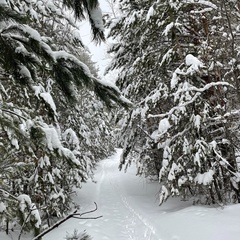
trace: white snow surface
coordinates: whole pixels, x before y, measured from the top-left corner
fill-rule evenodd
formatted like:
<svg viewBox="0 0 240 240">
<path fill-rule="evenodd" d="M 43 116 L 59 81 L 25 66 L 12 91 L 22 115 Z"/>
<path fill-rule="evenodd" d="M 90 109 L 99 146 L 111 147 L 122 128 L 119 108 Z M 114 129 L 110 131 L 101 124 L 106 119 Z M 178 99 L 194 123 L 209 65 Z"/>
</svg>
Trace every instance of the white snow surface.
<svg viewBox="0 0 240 240">
<path fill-rule="evenodd" d="M 163 118 L 165 119 L 162 119 L 159 123 L 158 131 L 161 133 L 165 133 L 171 126 L 167 118 Z"/>
<path fill-rule="evenodd" d="M 103 215 L 102 219 L 90 220 L 71 219 L 66 222 L 46 235 L 42 240 L 64 240 L 66 236 L 66 231 L 70 234 L 76 229 L 80 232 L 86 231 L 92 236 L 93 240 L 240 240 L 240 204 L 232 205 L 221 208 L 218 206 L 193 206 L 191 201 L 182 201 L 177 198 L 169 198 L 162 206 L 158 206 L 159 202 L 158 196 L 161 188 L 159 183 L 150 181 L 136 176 L 136 169 L 134 163 L 126 173 L 118 171 L 118 166 L 121 153 L 121 149 L 117 149 L 117 152 L 111 157 L 100 162 L 95 173 L 95 179 L 98 183 L 89 182 L 83 185 L 83 189 L 77 190 L 78 194 L 75 199 L 80 206 L 80 213 L 94 209 L 94 200 L 98 206 L 98 210 L 90 215 L 83 215 L 91 217 Z M 0 240 L 10 240 L 11 238 L 0 232 Z M 22 240 L 30 239 L 23 236 Z"/>
<path fill-rule="evenodd" d="M 2 202 L 0 202 L 0 213 L 3 213 L 6 209 L 6 207 L 4 203 Z"/>
<path fill-rule="evenodd" d="M 155 11 L 152 5 L 148 11 L 148 13 L 146 17 L 146 21 L 149 21 L 151 17 L 155 14 Z"/>
<path fill-rule="evenodd" d="M 199 68 L 203 67 L 203 63 L 197 58 L 191 54 L 188 54 L 185 59 L 186 63 L 187 66 L 191 66 L 191 70 L 197 71 L 198 69 L 199 71 Z"/>
<path fill-rule="evenodd" d="M 96 184 L 89 182 L 83 186 L 75 200 L 80 204 L 80 211 L 82 212 L 90 210 L 94 208 L 94 200 L 98 205 L 98 210 L 90 216 L 98 216 L 103 215 L 103 217 L 97 220 L 70 220 L 66 223 L 46 236 L 44 240 L 64 239 L 66 232 L 72 233 L 75 227 L 79 231 L 86 231 L 96 240 L 204 240 L 224 240 L 228 239 L 235 240 L 239 240 L 240 236 L 239 220 L 240 210 L 240 204 L 225 207 L 224 210 L 218 207 L 192 206 L 192 201 L 184 202 L 172 197 L 160 207 L 158 205 L 159 201 L 158 197 L 160 189 L 160 185 L 136 176 L 136 169 L 133 165 L 126 173 L 118 171 L 118 166 L 121 153 L 119 148 L 114 156 L 100 162 L 95 174 Z"/>
</svg>

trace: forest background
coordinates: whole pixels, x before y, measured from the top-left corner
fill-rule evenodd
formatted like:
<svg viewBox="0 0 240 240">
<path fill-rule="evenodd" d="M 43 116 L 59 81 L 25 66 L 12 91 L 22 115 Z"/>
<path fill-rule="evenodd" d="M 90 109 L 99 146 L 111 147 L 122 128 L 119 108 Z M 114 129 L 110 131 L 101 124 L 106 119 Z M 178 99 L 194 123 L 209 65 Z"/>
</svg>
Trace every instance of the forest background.
<svg viewBox="0 0 240 240">
<path fill-rule="evenodd" d="M 118 11 L 111 15 L 104 15 L 103 20 L 97 0 L 55 1 L 30 1 L 0 0 L 1 34 L 0 38 L 1 54 L 1 82 L 0 149 L 1 153 L 0 208 L 2 227 L 7 234 L 12 225 L 21 226 L 21 231 L 33 231 L 35 236 L 41 233 L 43 224 L 51 227 L 56 219 L 66 216 L 74 205 L 72 198 L 73 189 L 92 177 L 97 162 L 111 154 L 116 146 L 124 148 L 119 167 L 126 170 L 133 161 L 137 164 L 137 174 L 160 182 L 160 205 L 171 196 L 176 196 L 186 199 L 193 199 L 194 203 L 221 205 L 240 202 L 239 143 L 239 62 L 240 8 L 238 0 L 224 1 L 185 0 L 181 1 L 150 0 L 138 1 L 121 0 L 110 4 L 118 4 Z M 111 81 L 101 81 L 87 51 L 82 42 L 79 21 L 86 16 L 90 23 L 94 41 L 98 43 L 105 40 L 103 22 L 109 30 L 109 36 L 114 40 L 108 50 L 113 59 L 106 72 L 117 70 L 115 78 Z"/>
</svg>

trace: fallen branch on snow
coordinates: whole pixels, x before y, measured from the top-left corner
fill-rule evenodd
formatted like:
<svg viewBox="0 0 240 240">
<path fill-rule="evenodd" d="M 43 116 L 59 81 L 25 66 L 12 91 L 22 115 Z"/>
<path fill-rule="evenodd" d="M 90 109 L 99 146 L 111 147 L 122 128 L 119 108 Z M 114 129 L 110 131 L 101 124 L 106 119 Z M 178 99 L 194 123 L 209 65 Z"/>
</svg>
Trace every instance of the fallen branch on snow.
<svg viewBox="0 0 240 240">
<path fill-rule="evenodd" d="M 74 210 L 74 212 L 68 215 L 63 219 L 57 222 L 53 225 L 38 235 L 33 238 L 32 240 L 39 240 L 45 235 L 50 232 L 54 229 L 56 228 L 66 221 L 71 218 L 82 219 L 97 219 L 102 217 L 103 216 L 91 217 L 81 217 L 84 215 L 89 214 L 94 212 L 98 209 L 97 206 L 96 202 L 94 202 L 95 206 L 95 209 L 82 213 L 76 212 L 79 210 Z"/>
</svg>

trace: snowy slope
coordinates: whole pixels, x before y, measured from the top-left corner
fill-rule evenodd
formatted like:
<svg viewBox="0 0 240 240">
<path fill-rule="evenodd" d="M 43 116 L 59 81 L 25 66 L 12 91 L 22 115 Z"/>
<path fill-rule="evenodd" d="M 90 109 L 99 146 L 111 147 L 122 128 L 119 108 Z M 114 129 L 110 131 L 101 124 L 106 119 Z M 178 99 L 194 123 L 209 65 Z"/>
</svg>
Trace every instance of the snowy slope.
<svg viewBox="0 0 240 240">
<path fill-rule="evenodd" d="M 83 220 L 71 219 L 44 237 L 44 240 L 63 240 L 66 236 L 66 232 L 71 233 L 76 229 L 80 232 L 86 230 L 93 238 L 93 240 L 240 240 L 240 204 L 225 207 L 224 209 L 214 207 L 192 206 L 191 202 L 184 202 L 177 199 L 170 199 L 160 207 L 158 205 L 159 184 L 155 183 L 151 183 L 144 179 L 135 176 L 136 171 L 134 166 L 130 167 L 127 173 L 117 171 L 121 151 L 119 148 L 116 154 L 110 158 L 102 161 L 97 168 L 95 177 L 97 184 L 89 182 L 83 186 L 76 197 L 76 201 L 81 205 L 81 212 L 90 210 L 94 208 L 94 200 L 98 205 L 98 211 L 88 216 L 104 216 L 96 220 Z M 0 234 L 0 240 L 11 239 Z"/>
</svg>

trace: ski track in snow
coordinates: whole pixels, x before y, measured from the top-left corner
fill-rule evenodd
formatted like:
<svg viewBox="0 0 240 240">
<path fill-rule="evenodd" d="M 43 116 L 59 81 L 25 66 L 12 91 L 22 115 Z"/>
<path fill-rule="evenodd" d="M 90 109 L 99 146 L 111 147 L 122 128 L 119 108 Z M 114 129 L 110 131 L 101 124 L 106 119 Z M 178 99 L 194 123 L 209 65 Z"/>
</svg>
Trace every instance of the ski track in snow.
<svg viewBox="0 0 240 240">
<path fill-rule="evenodd" d="M 79 232 L 85 231 L 91 236 L 93 240 L 204 240 L 239 240 L 240 232 L 239 226 L 240 224 L 240 204 L 225 207 L 224 210 L 220 208 L 207 206 L 192 206 L 192 201 L 181 201 L 175 198 L 170 198 L 160 208 L 156 199 L 159 189 L 159 184 L 151 182 L 136 176 L 136 169 L 134 165 L 125 173 L 118 170 L 118 166 L 120 158 L 121 150 L 118 148 L 116 154 L 100 162 L 95 172 L 95 179 L 97 183 L 90 181 L 83 185 L 83 189 L 77 190 L 78 194 L 74 199 L 80 206 L 81 213 L 94 209 L 94 201 L 99 206 L 96 212 L 83 216 L 86 217 L 94 217 L 102 215 L 103 217 L 95 220 L 91 219 L 71 219 L 50 233 L 44 236 L 44 240 L 64 240 L 67 232 L 71 234 L 75 229 Z M 0 233 L 0 240 L 2 239 Z"/>
<path fill-rule="evenodd" d="M 120 176 L 123 175 L 118 171 L 119 155 L 119 149 L 114 158 L 110 158 L 105 160 L 101 162 L 96 178 L 98 178 L 97 185 L 97 192 L 96 197 L 99 204 L 99 208 L 103 207 L 103 216 L 105 222 L 110 222 L 118 227 L 118 232 L 119 236 L 114 239 L 131 240 L 162 240 L 156 236 L 156 232 L 155 227 L 151 225 L 147 219 L 143 217 L 141 213 L 129 203 L 127 194 L 124 190 L 124 180 L 121 185 L 121 180 Z M 102 200 L 106 198 L 107 195 L 110 201 L 103 203 Z M 101 239 L 111 239 L 115 237 L 113 236 L 110 238 L 105 237 Z M 111 210 L 112 214 L 110 217 L 108 214 L 109 210 Z M 104 212 L 108 215 L 105 216 Z M 121 225 L 120 229 L 118 225 Z M 106 204 L 105 206 L 102 204 Z M 105 207 L 106 211 L 104 211 Z"/>
<path fill-rule="evenodd" d="M 127 198 L 121 195 L 121 199 L 124 204 L 125 207 L 132 213 L 133 213 L 132 219 L 133 223 L 135 218 L 136 218 L 141 221 L 144 226 L 145 226 L 144 237 L 145 238 L 150 240 L 151 238 L 152 240 L 152 236 L 153 234 L 156 239 L 155 230 L 155 228 L 148 223 L 146 219 L 144 219 L 135 209 L 130 206 L 127 200 Z"/>
</svg>

